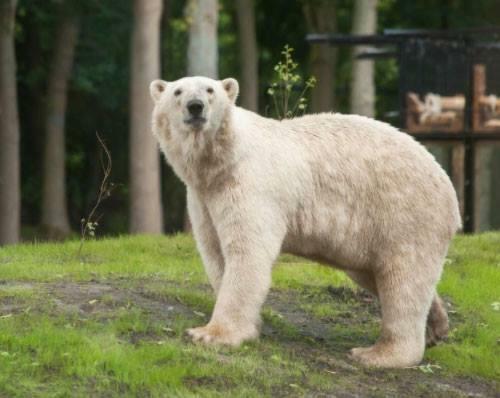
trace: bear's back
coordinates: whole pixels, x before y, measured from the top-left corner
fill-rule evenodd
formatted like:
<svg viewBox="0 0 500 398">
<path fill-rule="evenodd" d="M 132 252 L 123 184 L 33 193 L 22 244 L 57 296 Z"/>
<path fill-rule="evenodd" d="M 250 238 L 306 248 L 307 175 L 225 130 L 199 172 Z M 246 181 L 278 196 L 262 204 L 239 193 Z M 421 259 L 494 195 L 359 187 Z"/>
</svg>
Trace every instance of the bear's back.
<svg viewBox="0 0 500 398">
<path fill-rule="evenodd" d="M 361 116 L 324 113 L 304 116 L 279 122 L 258 117 L 252 130 L 252 141 L 260 140 L 258 160 L 266 164 L 266 154 L 273 167 L 262 168 L 280 173 L 280 181 L 289 178 L 284 184 L 301 189 L 299 196 L 307 202 L 300 205 L 324 208 L 334 203 L 341 204 L 347 214 L 355 211 L 360 220 L 370 218 L 381 227 L 399 234 L 408 229 L 420 230 L 430 237 L 435 233 L 450 238 L 461 225 L 457 197 L 449 177 L 428 151 L 410 136 L 385 123 Z"/>
</svg>

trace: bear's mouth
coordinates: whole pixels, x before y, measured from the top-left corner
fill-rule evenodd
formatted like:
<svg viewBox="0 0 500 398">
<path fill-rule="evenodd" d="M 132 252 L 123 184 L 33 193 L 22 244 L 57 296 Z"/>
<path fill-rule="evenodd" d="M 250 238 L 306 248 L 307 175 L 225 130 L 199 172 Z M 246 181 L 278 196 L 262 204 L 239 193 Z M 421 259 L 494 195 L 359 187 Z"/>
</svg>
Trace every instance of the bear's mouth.
<svg viewBox="0 0 500 398">
<path fill-rule="evenodd" d="M 207 121 L 205 117 L 201 116 L 191 116 L 190 118 L 184 119 L 184 123 L 194 128 L 195 129 L 200 129 L 206 122 Z"/>
</svg>

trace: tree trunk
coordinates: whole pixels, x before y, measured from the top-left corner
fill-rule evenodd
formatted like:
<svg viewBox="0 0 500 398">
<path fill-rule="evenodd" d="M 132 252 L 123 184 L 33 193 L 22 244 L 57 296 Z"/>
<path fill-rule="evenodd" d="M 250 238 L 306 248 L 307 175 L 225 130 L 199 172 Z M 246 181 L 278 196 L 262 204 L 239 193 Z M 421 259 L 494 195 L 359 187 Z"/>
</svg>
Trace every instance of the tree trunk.
<svg viewBox="0 0 500 398">
<path fill-rule="evenodd" d="M 188 76 L 203 76 L 216 79 L 218 78 L 218 53 L 217 48 L 218 4 L 217 0 L 189 0 L 187 7 L 187 14 L 189 22 L 188 68 Z"/>
<path fill-rule="evenodd" d="M 46 118 L 45 125 L 46 134 L 44 145 L 43 172 L 42 203 L 41 223 L 50 238 L 59 238 L 68 235 L 71 229 L 67 209 L 65 173 L 65 118 L 67 103 L 68 84 L 71 74 L 75 50 L 78 39 L 79 23 L 77 18 L 64 13 L 61 18 L 56 37 L 55 45 L 48 84 Z"/>
<path fill-rule="evenodd" d="M 218 0 L 189 0 L 186 9 L 186 15 L 189 22 L 189 41 L 187 59 L 187 68 L 189 76 L 204 76 L 214 79 L 218 79 L 218 42 L 217 38 L 218 18 Z M 184 232 L 191 232 L 191 227 L 188 212 L 186 207 L 184 218 Z"/>
<path fill-rule="evenodd" d="M 358 114 L 371 117 L 375 117 L 375 92 L 374 69 L 374 62 L 371 60 L 360 60 L 356 59 L 357 55 L 367 48 L 363 46 L 356 46 L 353 51 L 352 85 L 351 86 L 351 113 Z M 371 34 L 375 33 L 377 24 L 377 0 L 356 0 L 354 7 L 352 33 L 356 35 L 365 34 Z"/>
<path fill-rule="evenodd" d="M 153 104 L 149 94 L 149 85 L 151 81 L 160 77 L 160 23 L 162 11 L 162 0 L 134 0 L 134 23 L 131 47 L 130 125 L 130 233 L 138 233 L 161 234 L 163 229 L 163 218 L 161 202 L 160 177 L 160 160 L 157 144 L 151 132 L 151 116 L 153 108 Z"/>
<path fill-rule="evenodd" d="M 20 238 L 20 210 L 21 206 L 20 183 L 20 135 L 17 102 L 16 71 L 16 65 L 14 39 L 14 28 L 15 22 L 16 0 L 0 0 L 0 7 L 0 245 L 17 243 Z"/>
<path fill-rule="evenodd" d="M 336 49 L 331 46 L 323 44 L 312 44 L 310 52 L 310 62 L 311 74 L 317 79 L 317 83 L 311 93 L 311 108 L 312 112 L 325 112 L 332 111 L 334 107 L 334 94 L 336 54 Z M 307 25 L 310 32 L 321 33 L 332 33 L 336 31 L 336 15 L 335 4 L 331 1 L 310 2 L 305 4 L 303 8 Z"/>
<path fill-rule="evenodd" d="M 258 75 L 258 56 L 257 43 L 255 29 L 255 23 L 254 0 L 237 0 L 236 4 L 238 21 L 240 50 L 239 51 L 241 78 L 241 105 L 245 108 L 255 112 L 258 112 L 258 86 L 259 82 Z"/>
</svg>

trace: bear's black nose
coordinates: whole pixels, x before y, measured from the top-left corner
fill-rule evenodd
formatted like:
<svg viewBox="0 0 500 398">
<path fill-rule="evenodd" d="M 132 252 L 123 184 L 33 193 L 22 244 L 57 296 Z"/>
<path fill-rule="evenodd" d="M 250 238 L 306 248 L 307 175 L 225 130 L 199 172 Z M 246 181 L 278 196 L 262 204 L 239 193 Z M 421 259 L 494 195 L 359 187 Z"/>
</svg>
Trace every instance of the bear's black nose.
<svg viewBox="0 0 500 398">
<path fill-rule="evenodd" d="M 193 99 L 195 100 L 191 100 L 187 103 L 187 107 L 189 112 L 192 116 L 196 117 L 200 116 L 203 110 L 204 106 L 203 102 L 201 100 Z"/>
</svg>

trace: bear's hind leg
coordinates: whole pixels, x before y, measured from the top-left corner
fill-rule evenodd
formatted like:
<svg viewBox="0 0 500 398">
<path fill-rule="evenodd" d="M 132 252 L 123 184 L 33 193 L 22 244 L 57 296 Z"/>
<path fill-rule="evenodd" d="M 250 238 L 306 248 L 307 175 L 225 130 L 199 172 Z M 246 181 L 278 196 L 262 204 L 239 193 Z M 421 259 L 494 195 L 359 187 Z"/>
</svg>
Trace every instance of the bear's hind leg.
<svg viewBox="0 0 500 398">
<path fill-rule="evenodd" d="M 440 265 L 432 264 L 423 268 L 415 263 L 411 264 L 407 262 L 398 264 L 393 259 L 391 264 L 378 272 L 375 277 L 378 294 L 380 300 L 382 313 L 382 331 L 381 336 L 374 346 L 363 348 L 354 348 L 351 352 L 352 357 L 365 365 L 383 367 L 404 367 L 418 364 L 422 359 L 425 347 L 425 333 L 427 318 L 432 301 L 435 296 L 435 285 L 439 277 Z"/>
<path fill-rule="evenodd" d="M 371 293 L 376 296 L 378 295 L 375 278 L 373 272 L 368 270 L 360 271 L 348 270 L 350 271 L 346 271 L 347 275 L 357 284 Z"/>
<path fill-rule="evenodd" d="M 426 337 L 426 346 L 433 346 L 447 337 L 449 329 L 449 323 L 445 305 L 443 301 L 436 292 L 427 318 Z M 350 270 L 345 272 L 355 283 L 377 297 L 378 295 L 375 279 L 372 271 L 354 271 Z"/>
<path fill-rule="evenodd" d="M 427 346 L 431 346 L 436 344 L 447 337 L 449 329 L 449 323 L 447 314 L 445 304 L 436 292 L 427 318 L 426 343 Z"/>
</svg>

